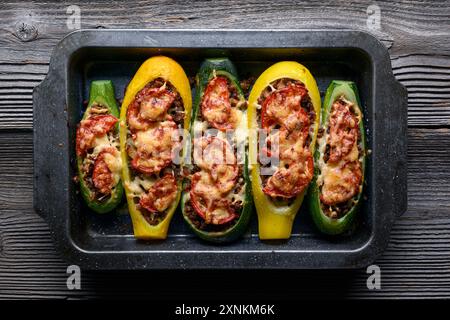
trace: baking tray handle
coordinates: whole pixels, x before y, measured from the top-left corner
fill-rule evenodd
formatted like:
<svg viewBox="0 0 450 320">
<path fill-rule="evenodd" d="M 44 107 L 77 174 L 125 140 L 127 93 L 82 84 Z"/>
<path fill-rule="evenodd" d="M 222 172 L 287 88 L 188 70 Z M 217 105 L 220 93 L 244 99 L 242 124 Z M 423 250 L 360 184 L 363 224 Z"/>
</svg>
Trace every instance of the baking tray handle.
<svg viewBox="0 0 450 320">
<path fill-rule="evenodd" d="M 66 112 L 62 110 L 65 105 L 65 95 L 61 93 L 61 77 L 50 69 L 48 74 L 44 80 L 33 90 L 33 146 L 34 150 L 33 155 L 33 182 L 34 186 L 33 190 L 33 205 L 35 210 L 42 218 L 48 222 L 47 217 L 52 209 L 49 205 L 59 195 L 55 181 L 62 177 L 55 177 L 51 169 L 50 163 L 56 161 L 62 165 L 61 156 L 63 153 L 61 146 L 64 137 L 57 136 L 61 125 L 67 125 L 66 116 Z"/>
<path fill-rule="evenodd" d="M 45 140 L 45 136 L 43 134 L 43 127 L 41 123 L 41 117 L 44 112 L 45 100 L 45 94 L 48 80 L 46 77 L 39 85 L 34 88 L 33 93 L 33 111 L 34 115 L 33 120 L 33 146 L 34 144 L 33 160 L 34 164 L 33 169 L 33 182 L 34 186 L 33 190 L 33 204 L 35 211 L 46 221 L 45 213 L 46 211 L 44 207 L 45 205 L 43 189 L 41 185 L 41 180 L 43 180 L 44 175 L 42 174 L 44 169 L 42 156 L 37 156 L 42 154 L 40 150 L 43 146 L 43 140 Z"/>
<path fill-rule="evenodd" d="M 393 95 L 391 108 L 393 108 L 392 114 L 394 118 L 392 119 L 398 119 L 398 122 L 393 122 L 391 135 L 393 144 L 392 147 L 391 159 L 394 168 L 393 177 L 393 192 L 392 197 L 394 204 L 394 213 L 396 217 L 400 217 L 407 209 L 407 136 L 408 98 L 407 89 L 397 80 L 393 76 L 392 81 Z"/>
</svg>

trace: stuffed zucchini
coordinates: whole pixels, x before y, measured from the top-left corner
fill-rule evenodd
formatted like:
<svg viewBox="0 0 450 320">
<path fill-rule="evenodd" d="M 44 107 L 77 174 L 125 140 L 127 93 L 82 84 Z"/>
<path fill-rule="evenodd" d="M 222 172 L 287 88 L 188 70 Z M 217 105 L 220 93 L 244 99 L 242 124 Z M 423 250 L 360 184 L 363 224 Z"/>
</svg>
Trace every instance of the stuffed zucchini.
<svg viewBox="0 0 450 320">
<path fill-rule="evenodd" d="M 351 228 L 362 199 L 365 170 L 365 159 L 366 155 L 365 134 L 360 102 L 356 86 L 353 82 L 345 81 L 332 81 L 326 92 L 322 112 L 322 118 L 318 141 L 318 146 L 315 155 L 315 175 L 309 191 L 309 204 L 312 217 L 318 229 L 324 233 L 334 235 L 343 233 Z"/>
<path fill-rule="evenodd" d="M 119 133 L 117 124 L 118 120 L 119 112 L 115 97 L 114 90 L 112 82 L 108 80 L 102 81 L 92 81 L 90 89 L 90 96 L 87 108 L 80 123 L 79 123 L 76 134 L 76 151 L 78 178 L 82 196 L 89 208 L 98 213 L 104 213 L 112 211 L 122 200 L 123 193 L 123 189 L 121 181 L 121 159 L 119 149 Z"/>
<path fill-rule="evenodd" d="M 207 59 L 201 66 L 196 78 L 197 88 L 192 117 L 190 150 L 193 162 L 186 166 L 186 175 L 181 203 L 183 217 L 191 229 L 202 239 L 216 243 L 236 240 L 246 229 L 250 218 L 252 207 L 251 187 L 248 174 L 247 145 L 247 124 L 246 113 L 247 103 L 237 78 L 237 74 L 234 65 L 227 59 Z"/>
<path fill-rule="evenodd" d="M 165 239 L 171 219 L 179 202 L 181 191 L 181 171 L 180 162 L 174 161 L 182 148 L 182 129 L 188 129 L 190 121 L 191 105 L 191 92 L 188 79 L 182 67 L 172 59 L 162 56 L 157 56 L 149 59 L 143 63 L 127 87 L 121 109 L 120 124 L 120 146 L 123 165 L 122 176 L 130 215 L 132 219 L 135 237 L 141 239 Z"/>
<path fill-rule="evenodd" d="M 290 237 L 294 218 L 301 205 L 306 190 L 313 176 L 313 153 L 319 125 L 320 97 L 316 82 L 306 67 L 296 62 L 285 61 L 274 64 L 262 73 L 255 83 L 249 96 L 248 119 L 248 125 L 250 129 L 249 156 L 251 167 L 252 189 L 258 216 L 259 234 L 260 239 L 286 239 Z"/>
</svg>

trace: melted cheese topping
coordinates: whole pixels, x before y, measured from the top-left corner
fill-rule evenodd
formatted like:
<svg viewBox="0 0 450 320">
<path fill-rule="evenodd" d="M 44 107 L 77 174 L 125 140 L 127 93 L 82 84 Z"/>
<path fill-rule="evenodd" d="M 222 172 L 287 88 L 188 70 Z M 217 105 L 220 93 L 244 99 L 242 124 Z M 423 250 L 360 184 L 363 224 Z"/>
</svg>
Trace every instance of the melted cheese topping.
<svg viewBox="0 0 450 320">
<path fill-rule="evenodd" d="M 155 132 L 152 130 L 148 130 L 146 131 L 138 131 L 136 134 L 136 138 L 134 142 L 136 148 L 140 151 L 146 152 L 150 154 L 154 152 L 159 145 L 159 141 L 155 138 Z"/>
<path fill-rule="evenodd" d="M 158 172 L 169 164 L 173 159 L 180 145 L 180 140 L 178 136 L 178 129 L 174 121 L 163 121 L 144 131 L 144 130 L 136 132 L 134 142 L 128 150 L 128 156 L 134 155 L 133 159 L 134 163 L 133 166 L 140 168 L 148 173 Z M 137 148 L 135 153 L 133 147 Z"/>
<path fill-rule="evenodd" d="M 150 96 L 145 96 L 143 100 L 140 105 L 140 110 L 139 115 L 144 119 L 153 121 L 157 120 L 162 116 L 163 116 L 166 111 L 174 100 L 176 96 L 172 92 L 166 91 L 166 82 L 164 85 L 158 89 L 153 89 L 154 93 Z"/>
<path fill-rule="evenodd" d="M 243 110 L 235 109 L 235 113 L 237 120 L 237 125 L 235 130 L 231 130 L 228 132 L 233 132 L 232 137 L 235 141 L 243 143 L 248 143 L 248 133 L 247 114 L 247 110 Z M 193 131 L 194 135 L 200 135 L 209 129 L 212 130 L 217 130 L 215 129 L 210 129 L 209 125 L 207 121 L 203 121 L 195 120 L 193 124 Z M 218 131 L 217 133 L 217 137 L 227 140 L 226 132 Z"/>
<path fill-rule="evenodd" d="M 352 175 L 352 171 L 347 168 L 342 168 L 342 164 L 330 164 L 323 167 L 322 173 L 323 181 L 323 185 L 332 188 L 336 186 L 341 186 L 347 189 L 351 189 L 353 185 L 346 180 L 341 178 L 344 176 Z"/>
<path fill-rule="evenodd" d="M 119 147 L 119 141 L 115 138 L 106 134 L 99 137 L 96 137 L 93 143 L 93 150 L 92 155 L 93 155 L 97 156 L 100 152 L 107 148 L 111 148 L 111 147 L 117 150 Z"/>
<path fill-rule="evenodd" d="M 130 161 L 129 165 L 133 173 L 141 172 L 141 175 L 132 175 L 125 185 L 129 193 L 134 199 L 139 198 L 138 209 L 153 212 L 163 212 L 169 208 L 176 198 L 178 191 L 178 187 L 175 180 L 171 178 L 170 183 L 163 177 L 157 176 L 169 167 L 181 144 L 179 130 L 181 126 L 176 123 L 171 116 L 167 114 L 178 94 L 174 89 L 167 90 L 167 83 L 165 82 L 160 88 L 145 88 L 140 91 L 128 107 L 127 118 L 128 123 L 127 132 L 127 156 Z M 161 194 L 174 188 L 176 190 L 168 196 Z M 142 101 L 136 109 L 136 102 L 142 97 Z"/>
<path fill-rule="evenodd" d="M 240 110 L 236 109 L 237 124 L 237 128 L 229 132 L 234 133 L 230 136 L 227 136 L 227 133 L 220 131 L 217 132 L 217 137 L 223 140 L 227 141 L 231 138 L 230 142 L 235 143 L 237 150 L 236 154 L 237 158 L 237 164 L 244 164 L 245 148 L 248 143 L 248 136 L 249 136 L 247 120 L 247 110 Z M 232 203 L 241 202 L 243 203 L 245 198 L 245 190 L 246 184 L 239 190 L 234 189 L 226 195 L 227 197 Z M 207 121 L 201 121 L 195 120 L 193 124 L 193 128 L 194 136 L 203 134 L 207 129 L 208 131 L 209 126 Z"/>
<path fill-rule="evenodd" d="M 140 197 L 143 193 L 147 192 L 156 181 L 155 179 L 146 177 L 145 179 L 141 179 L 141 178 L 137 176 L 131 181 L 126 182 L 127 188 L 129 189 L 133 196 Z"/>
<path fill-rule="evenodd" d="M 247 114 L 247 110 L 244 111 L 240 110 L 236 110 L 237 126 L 235 130 L 235 134 L 234 135 L 236 142 L 237 145 L 246 145 L 248 142 L 248 138 L 249 134 L 248 129 Z"/>
<path fill-rule="evenodd" d="M 96 159 L 101 152 L 106 149 L 114 149 L 115 151 L 114 156 L 111 152 L 105 153 L 104 159 L 109 169 L 112 173 L 115 184 L 119 182 L 121 177 L 122 163 L 119 151 L 119 142 L 117 138 L 110 135 L 105 134 L 95 138 L 93 144 L 93 149 L 91 157 L 87 157 L 83 159 L 84 163 L 89 162 L 93 162 L 92 159 Z"/>
<path fill-rule="evenodd" d="M 224 112 L 222 109 L 218 108 L 209 108 L 211 109 L 206 109 L 206 111 L 204 111 L 204 116 L 210 120 L 212 122 L 223 123 L 228 122 L 234 124 L 234 109 L 232 109 L 228 112 Z"/>
<path fill-rule="evenodd" d="M 239 190 L 234 189 L 232 192 L 228 193 L 227 197 L 233 204 L 236 203 L 244 203 L 245 199 L 246 182 L 241 186 L 243 187 Z"/>
<path fill-rule="evenodd" d="M 193 129 L 194 135 L 200 135 L 205 131 L 208 129 L 208 122 L 206 121 L 201 121 L 195 120 L 193 125 Z"/>
<path fill-rule="evenodd" d="M 196 182 L 193 190 L 194 194 L 200 196 L 205 203 L 204 205 L 198 204 L 202 206 L 202 210 L 205 214 L 205 219 L 207 223 L 211 223 L 216 224 L 220 221 L 229 217 L 230 215 L 227 204 L 217 205 L 218 201 L 223 198 L 223 194 L 220 190 L 212 180 L 210 175 L 206 171 L 201 171 L 196 174 L 200 175 L 200 179 Z M 225 197 L 226 200 L 229 197 Z"/>
<path fill-rule="evenodd" d="M 161 122 L 157 128 L 153 128 L 145 131 L 137 131 L 136 136 L 135 145 L 138 151 L 139 152 L 143 152 L 148 154 L 152 154 L 156 151 L 162 151 L 171 150 L 173 145 L 175 141 L 174 133 L 176 133 L 176 128 L 172 124 L 172 122 Z"/>
<path fill-rule="evenodd" d="M 326 123 L 324 127 L 324 133 L 320 139 L 318 139 L 318 148 L 320 156 L 317 164 L 320 171 L 320 173 L 317 178 L 317 183 L 319 187 L 327 188 L 324 190 L 323 188 L 322 192 L 339 188 L 346 190 L 352 190 L 353 186 L 349 177 L 353 177 L 354 173 L 346 164 L 350 162 L 361 161 L 361 156 L 358 149 L 358 142 L 356 138 L 350 152 L 336 163 L 325 163 L 324 156 L 326 150 L 327 142 L 329 135 L 326 131 L 326 127 L 330 124 Z M 356 112 L 358 123 L 362 120 L 359 108 L 354 108 Z M 350 104 L 352 103 L 341 97 L 341 99 Z M 341 120 L 342 116 L 338 116 L 338 122 Z"/>
<path fill-rule="evenodd" d="M 231 185 L 228 184 L 232 181 L 226 181 L 230 179 L 229 174 L 220 174 L 217 178 L 213 171 L 210 172 L 206 171 L 200 171 L 201 179 L 195 185 L 195 193 L 200 194 L 206 202 L 208 208 L 214 202 L 221 198 L 232 204 L 240 203 L 243 204 L 245 200 L 246 183 L 242 183 L 244 178 L 239 176 L 241 188 L 236 188 L 237 183 L 233 180 Z M 231 109 L 232 115 L 229 120 L 233 122 L 234 130 L 223 131 L 214 129 L 214 136 L 228 142 L 236 147 L 236 153 L 233 152 L 233 158 L 236 157 L 238 165 L 244 164 L 245 157 L 245 149 L 248 143 L 248 135 L 249 137 L 247 118 L 247 110 L 242 110 L 238 108 L 247 102 L 241 99 L 235 107 Z M 207 216 L 205 221 L 219 221 L 230 216 L 230 212 L 224 208 L 220 206 L 211 210 L 205 209 Z M 203 121 L 195 120 L 193 124 L 193 138 L 197 138 L 203 136 L 211 127 L 207 120 Z M 219 121 L 223 112 L 217 112 L 217 119 L 215 119 L 216 114 L 215 109 L 209 110 L 208 118 Z M 200 165 L 196 159 L 195 146 L 193 149 L 194 161 L 199 167 L 205 169 L 201 162 Z M 225 169 L 226 166 L 222 165 L 225 168 L 221 168 L 218 164 L 218 170 Z M 223 157 L 222 151 L 220 155 Z"/>
<path fill-rule="evenodd" d="M 119 152 L 116 151 L 116 154 L 114 155 L 110 153 L 105 153 L 104 159 L 106 164 L 111 172 L 112 172 L 114 180 L 115 185 L 119 182 L 121 173 L 122 165 L 121 157 L 120 156 Z"/>
<path fill-rule="evenodd" d="M 272 91 L 264 99 L 261 115 L 261 127 L 267 130 L 268 134 L 265 142 L 265 146 L 260 146 L 260 156 L 259 160 L 261 164 L 268 164 L 263 159 L 271 160 L 270 168 L 264 167 L 260 174 L 264 175 L 271 173 L 263 188 L 263 192 L 267 195 L 271 197 L 293 198 L 306 189 L 313 176 L 313 162 L 311 153 L 307 144 L 307 136 L 314 133 L 314 126 L 307 111 L 301 104 L 302 99 L 307 95 L 307 91 L 302 85 L 296 84 L 288 84 L 287 86 L 276 89 L 270 85 Z M 278 165 L 273 162 L 279 162 Z"/>
</svg>

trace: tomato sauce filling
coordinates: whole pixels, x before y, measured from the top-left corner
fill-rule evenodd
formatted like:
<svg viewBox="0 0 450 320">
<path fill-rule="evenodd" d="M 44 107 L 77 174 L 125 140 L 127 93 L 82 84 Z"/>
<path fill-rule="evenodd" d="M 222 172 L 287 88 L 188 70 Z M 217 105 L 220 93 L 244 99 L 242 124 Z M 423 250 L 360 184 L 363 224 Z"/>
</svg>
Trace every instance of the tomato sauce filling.
<svg viewBox="0 0 450 320">
<path fill-rule="evenodd" d="M 243 176 L 243 170 L 236 157 L 237 148 L 234 140 L 230 141 L 224 137 L 218 135 L 198 138 L 193 141 L 194 147 L 192 151 L 194 165 L 190 172 L 188 184 L 185 189 L 190 193 L 185 205 L 185 213 L 190 220 L 198 229 L 209 232 L 220 232 L 228 229 L 236 223 L 242 210 L 243 204 L 242 194 L 245 183 Z M 197 121 L 206 122 L 208 127 L 217 129 L 221 131 L 236 129 L 241 118 L 242 107 L 246 107 L 245 99 L 239 96 L 238 90 L 226 76 L 215 75 L 206 86 L 200 105 L 200 112 Z"/>
<path fill-rule="evenodd" d="M 77 129 L 76 138 L 76 152 L 77 156 L 85 156 L 87 151 L 93 147 L 94 141 L 95 139 L 104 135 L 111 131 L 114 127 L 118 120 L 117 118 L 111 115 L 92 115 L 87 118 L 81 121 Z"/>
<path fill-rule="evenodd" d="M 169 91 L 165 82 L 161 87 L 146 87 L 138 93 L 133 101 L 129 106 L 127 110 L 127 115 L 128 125 L 131 131 L 146 130 L 156 122 L 160 121 L 171 118 L 167 113 L 167 111 L 176 98 L 176 93 Z"/>
<path fill-rule="evenodd" d="M 132 137 L 136 150 L 131 162 L 132 169 L 145 174 L 152 174 L 160 172 L 163 169 L 171 164 L 174 155 L 173 153 L 180 145 L 180 139 L 178 135 L 178 128 L 176 123 L 170 119 L 165 121 L 156 123 L 151 127 L 144 131 L 138 131 L 132 135 Z"/>
<path fill-rule="evenodd" d="M 118 156 L 116 148 L 107 148 L 100 152 L 95 161 L 92 176 L 92 180 L 95 187 L 100 193 L 105 194 L 110 194 L 113 188 L 117 184 L 113 176 L 113 173 L 106 159 L 109 156 L 115 157 Z"/>
<path fill-rule="evenodd" d="M 144 195 L 140 198 L 139 205 L 149 211 L 149 212 L 156 213 L 165 211 L 173 202 L 176 198 L 177 194 L 177 186 L 176 181 L 174 175 L 170 173 L 166 173 L 163 177 L 155 182 Z"/>
<path fill-rule="evenodd" d="M 342 97 L 336 100 L 331 107 L 326 135 L 326 142 L 325 153 L 323 157 L 324 166 L 321 168 L 320 183 L 320 197 L 323 211 L 329 216 L 333 218 L 338 218 L 344 215 L 353 204 L 353 198 L 360 193 L 362 185 L 362 167 L 360 158 L 362 151 L 360 146 L 361 138 L 359 130 L 359 122 L 361 119 L 353 104 Z"/>
<path fill-rule="evenodd" d="M 194 140 L 194 161 L 200 170 L 193 175 L 191 180 L 190 197 L 193 207 L 197 214 L 208 224 L 213 224 L 218 225 L 227 223 L 237 217 L 237 214 L 232 207 L 231 199 L 228 199 L 227 195 L 234 187 L 239 171 L 236 158 L 233 150 L 227 141 L 216 137 L 203 137 L 198 139 Z"/>
<path fill-rule="evenodd" d="M 311 139 L 310 135 L 315 119 L 315 113 L 307 90 L 301 82 L 288 79 L 279 79 L 264 90 L 258 102 L 261 106 L 259 117 L 260 124 L 266 135 L 265 146 L 261 151 L 262 155 L 279 161 L 278 167 L 272 168 L 272 175 L 260 175 L 263 183 L 263 193 L 275 199 L 292 199 L 305 190 L 312 179 L 314 171 L 313 159 L 309 147 Z M 260 162 L 262 168 L 269 168 L 270 164 Z"/>
<path fill-rule="evenodd" d="M 176 155 L 181 149 L 181 139 L 178 130 L 183 128 L 184 114 L 184 107 L 181 97 L 175 87 L 170 82 L 158 77 L 136 94 L 135 98 L 127 108 L 127 122 L 128 128 L 126 150 L 128 155 L 132 189 L 134 194 L 134 202 L 148 223 L 152 225 L 157 225 L 166 217 L 167 211 L 176 199 L 178 192 L 177 180 L 181 178 L 180 170 L 173 160 Z"/>
<path fill-rule="evenodd" d="M 223 76 L 217 76 L 210 80 L 206 87 L 201 104 L 202 117 L 208 122 L 211 127 L 221 130 L 234 129 L 236 126 L 237 119 L 236 114 L 236 110 L 233 106 L 237 101 L 237 91 L 235 87 L 230 84 L 230 80 Z"/>
<path fill-rule="evenodd" d="M 92 200 L 101 201 L 107 200 L 120 179 L 120 154 L 118 150 L 117 135 L 114 128 L 119 119 L 109 114 L 109 109 L 98 104 L 95 104 L 90 107 L 87 117 L 79 123 L 76 134 L 76 155 L 82 159 L 81 166 L 82 177 L 83 181 L 90 191 Z"/>
</svg>

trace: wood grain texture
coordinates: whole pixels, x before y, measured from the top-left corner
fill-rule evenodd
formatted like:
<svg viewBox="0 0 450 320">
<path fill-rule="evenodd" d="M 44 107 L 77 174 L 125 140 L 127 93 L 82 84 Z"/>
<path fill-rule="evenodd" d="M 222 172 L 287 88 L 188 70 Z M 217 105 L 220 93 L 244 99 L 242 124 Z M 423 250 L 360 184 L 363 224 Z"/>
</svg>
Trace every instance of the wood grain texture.
<svg viewBox="0 0 450 320">
<path fill-rule="evenodd" d="M 408 126 L 450 126 L 450 56 L 411 55 L 392 57 L 392 63 L 394 75 L 408 90 Z M 32 93 L 33 88 L 43 80 L 48 70 L 48 64 L 5 64 L 0 64 L 0 129 L 31 129 L 33 120 Z"/>
<path fill-rule="evenodd" d="M 352 1 L 350 5 L 346 0 L 336 1 L 293 1 L 289 2 L 224 0 L 220 1 L 135 1 L 125 3 L 118 1 L 92 1 L 78 4 L 81 10 L 81 28 L 88 28 L 224 28 L 334 28 L 347 28 L 367 30 L 367 8 L 375 2 L 366 0 Z M 16 62 L 25 60 L 45 62 L 56 41 L 62 38 L 69 31 L 66 23 L 68 17 L 67 8 L 75 3 L 68 1 L 49 1 L 41 4 L 25 1 L 1 3 L 4 14 L 0 26 L 6 31 L 0 42 L 4 46 L 0 51 L 0 59 L 6 56 L 10 58 L 13 49 Z M 450 37 L 448 14 L 449 10 L 448 2 L 444 0 L 431 2 L 430 1 L 404 1 L 400 3 L 389 1 L 376 1 L 381 11 L 381 30 L 371 30 L 381 39 L 391 43 L 394 54 L 414 52 L 434 55 L 436 51 L 448 53 L 449 49 L 444 41 Z M 16 35 L 15 29 L 18 23 L 26 23 L 34 26 L 38 31 L 37 39 L 18 46 L 21 42 Z M 414 43 L 411 39 L 417 39 L 421 44 Z"/>
<path fill-rule="evenodd" d="M 235 280 L 223 277 L 223 273 L 210 271 L 171 271 L 169 276 L 162 272 L 82 272 L 82 291 L 70 291 L 65 287 L 67 265 L 55 252 L 46 223 L 32 211 L 32 168 L 32 133 L 3 132 L 0 136 L 0 297 L 17 298 L 29 297 L 38 298 L 46 297 L 59 298 L 111 297 L 117 294 L 125 295 L 129 298 L 150 297 L 168 298 L 176 292 L 177 296 L 189 295 L 190 288 L 196 287 L 197 277 L 219 284 L 227 298 L 232 298 L 239 281 L 244 277 L 249 282 L 242 289 L 256 299 L 267 297 L 260 279 L 265 277 L 274 292 L 280 292 L 279 298 L 300 297 L 358 297 L 362 298 L 403 297 L 431 298 L 435 296 L 450 297 L 450 249 L 447 244 L 450 239 L 450 188 L 448 184 L 450 177 L 450 149 L 442 147 L 450 143 L 450 129 L 436 129 L 410 128 L 408 154 L 408 188 L 409 206 L 407 212 L 394 224 L 388 249 L 376 262 L 382 270 L 382 290 L 371 291 L 366 288 L 366 270 L 346 271 L 309 271 L 305 272 L 285 271 L 270 273 L 266 271 L 251 272 L 235 271 Z M 154 279 L 164 279 L 166 286 L 155 288 Z M 206 290 L 205 296 L 215 296 L 212 287 Z"/>
<path fill-rule="evenodd" d="M 408 126 L 446 126 L 450 125 L 450 56 L 410 55 L 406 55 L 392 58 L 392 65 L 394 74 L 399 81 L 408 89 Z"/>
<path fill-rule="evenodd" d="M 79 5 L 81 12 L 81 28 L 205 28 L 287 28 L 355 29 L 367 31 L 373 34 L 389 47 L 395 75 L 409 90 L 409 124 L 420 126 L 445 126 L 450 124 L 450 51 L 448 44 L 450 40 L 450 6 L 447 1 L 433 1 L 432 5 L 426 1 L 416 1 L 397 3 L 386 1 L 376 2 L 381 11 L 381 30 L 369 29 L 367 25 L 367 9 L 374 1 L 359 1 L 349 4 L 345 1 L 332 1 L 325 3 L 321 1 L 299 1 L 287 4 L 278 4 L 271 1 L 219 1 L 211 2 L 195 1 L 190 3 L 167 1 L 129 1 L 126 5 L 116 1 L 97 1 Z M 0 3 L 1 16 L 0 27 L 4 32 L 0 33 L 0 130 L 13 128 L 32 129 L 32 89 L 45 77 L 51 52 L 56 43 L 70 31 L 67 25 L 67 9 L 72 1 L 37 3 L 20 2 Z M 23 24 L 36 28 L 38 37 L 32 41 L 24 42 L 19 39 L 18 31 Z"/>
<path fill-rule="evenodd" d="M 369 298 L 398 297 L 429 298 L 450 296 L 450 147 L 450 5 L 448 1 L 375 1 L 381 10 L 381 30 L 369 30 L 367 26 L 367 9 L 374 1 L 295 1 L 278 3 L 271 1 L 144 1 L 132 0 L 125 4 L 119 1 L 101 1 L 77 2 L 81 9 L 81 27 L 86 28 L 292 28 L 358 29 L 371 32 L 389 48 L 394 74 L 401 83 L 407 87 L 409 95 L 408 114 L 409 135 L 408 158 L 408 210 L 394 225 L 388 249 L 377 262 L 382 271 L 382 290 L 374 291 L 367 290 L 365 270 L 348 271 L 306 272 L 283 271 L 269 274 L 265 271 L 251 272 L 234 271 L 224 278 L 223 273 L 181 271 L 168 273 L 158 272 L 83 272 L 81 291 L 69 291 L 66 287 L 66 264 L 55 251 L 47 225 L 32 209 L 32 89 L 46 76 L 51 51 L 58 41 L 68 33 L 66 9 L 73 1 L 47 1 L 41 4 L 29 1 L 7 1 L 0 4 L 0 298 L 63 298 L 111 297 L 118 294 L 128 297 L 170 298 L 175 294 L 186 299 L 192 297 L 191 288 L 197 286 L 197 278 L 216 283 L 226 297 L 233 298 L 238 286 L 242 296 L 247 295 L 256 299 L 267 297 L 267 286 L 281 298 L 318 297 L 338 298 L 349 297 Z M 37 29 L 37 38 L 27 42 L 21 41 L 19 32 L 22 25 Z M 205 287 L 203 296 L 214 296 L 215 287 Z M 155 286 L 155 278 L 165 282 L 165 286 Z M 238 283 L 244 276 L 247 281 L 245 287 Z M 265 278 L 267 284 L 263 286 L 260 278 Z"/>
</svg>

